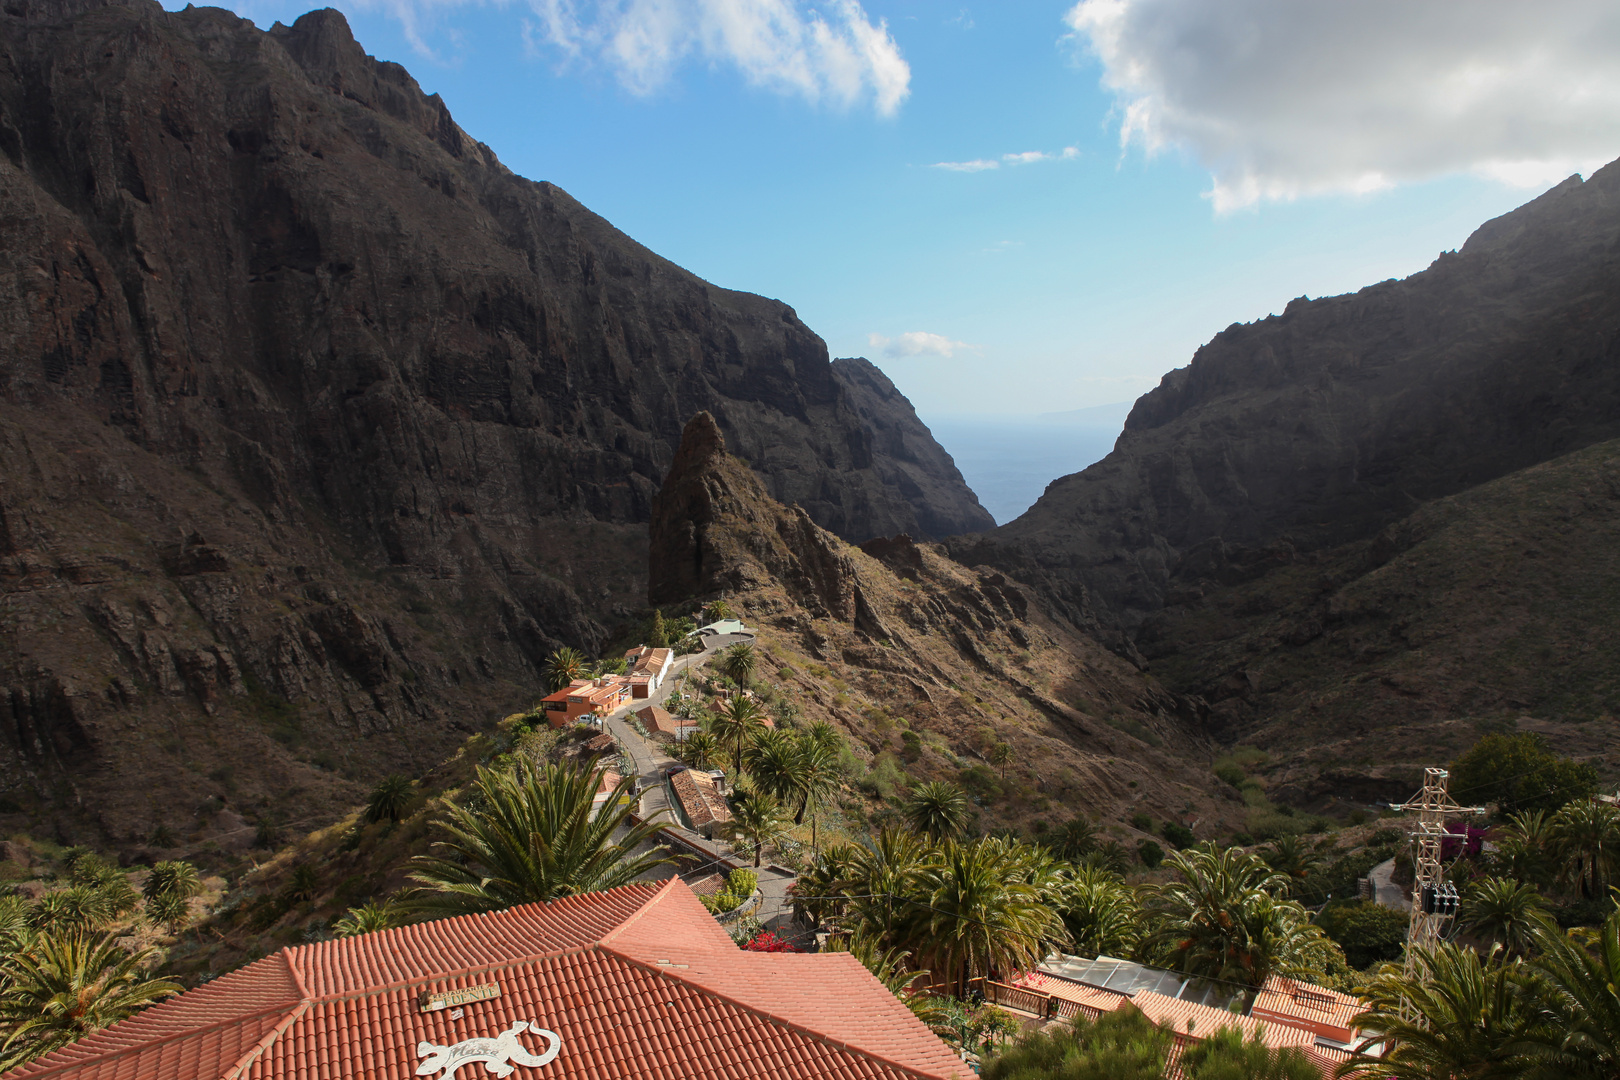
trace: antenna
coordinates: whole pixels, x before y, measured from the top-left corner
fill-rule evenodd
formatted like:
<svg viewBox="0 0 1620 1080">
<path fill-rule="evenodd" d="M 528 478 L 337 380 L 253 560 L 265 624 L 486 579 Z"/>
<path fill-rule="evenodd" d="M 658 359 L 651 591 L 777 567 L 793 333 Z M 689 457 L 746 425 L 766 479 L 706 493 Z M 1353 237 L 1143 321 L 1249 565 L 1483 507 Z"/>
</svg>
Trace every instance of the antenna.
<svg viewBox="0 0 1620 1080">
<path fill-rule="evenodd" d="M 1452 800 L 1447 789 L 1449 774 L 1444 768 L 1427 767 L 1423 788 L 1410 801 L 1390 806 L 1393 811 L 1417 811 L 1419 820 L 1412 835 L 1416 841 L 1415 876 L 1405 962 L 1408 975 L 1414 972 L 1415 948 L 1431 948 L 1440 940 L 1446 924 L 1457 913 L 1458 895 L 1454 886 L 1445 882 L 1440 858 L 1443 839 L 1447 837 L 1466 839 L 1466 834 L 1447 834 L 1444 820 L 1449 816 L 1484 812 L 1482 807 L 1464 807 Z"/>
</svg>

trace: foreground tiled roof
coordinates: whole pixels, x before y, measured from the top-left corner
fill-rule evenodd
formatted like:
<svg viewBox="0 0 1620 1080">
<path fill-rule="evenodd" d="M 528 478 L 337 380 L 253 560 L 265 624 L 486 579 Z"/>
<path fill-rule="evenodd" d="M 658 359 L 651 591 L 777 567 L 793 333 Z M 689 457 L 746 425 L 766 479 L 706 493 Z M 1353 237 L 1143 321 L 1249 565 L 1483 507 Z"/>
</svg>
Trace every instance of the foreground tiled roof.
<svg viewBox="0 0 1620 1080">
<path fill-rule="evenodd" d="M 561 1078 L 794 1078 L 905 1080 L 969 1076 L 963 1064 L 849 954 L 800 955 L 741 952 L 678 878 L 478 916 L 468 916 L 285 950 L 149 1010 L 9 1075 L 28 1078 L 73 1077 L 82 1080 L 320 1080 L 347 1078 L 402 1080 L 416 1076 L 421 1041 L 446 1046 L 474 1038 L 493 1038 L 525 1021 L 560 1035 L 560 1055 L 546 1066 L 517 1065 L 513 1080 Z M 498 984 L 499 997 L 439 1011 L 421 1011 L 421 993 Z M 453 1080 L 486 1076 L 482 1062 L 468 1062 Z M 545 1047 L 544 1037 L 524 1033 L 518 1039 L 533 1054 Z"/>
</svg>

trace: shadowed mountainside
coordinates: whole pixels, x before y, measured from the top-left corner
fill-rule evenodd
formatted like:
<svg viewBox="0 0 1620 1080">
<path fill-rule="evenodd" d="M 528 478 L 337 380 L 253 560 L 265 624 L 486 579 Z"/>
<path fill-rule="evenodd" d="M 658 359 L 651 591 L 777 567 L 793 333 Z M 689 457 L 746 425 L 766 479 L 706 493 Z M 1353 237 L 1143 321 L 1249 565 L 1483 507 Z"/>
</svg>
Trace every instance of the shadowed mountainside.
<svg viewBox="0 0 1620 1080">
<path fill-rule="evenodd" d="M 950 551 L 965 562 L 997 565 L 1045 592 L 1076 625 L 1092 628 L 1130 655 L 1132 635 L 1142 621 L 1185 594 L 1243 580 L 1292 562 L 1299 554 L 1370 537 L 1422 504 L 1620 434 L 1620 165 L 1610 165 L 1583 183 L 1578 176 L 1476 231 L 1459 252 L 1443 254 L 1428 270 L 1339 297 L 1292 301 L 1282 315 L 1226 329 L 1136 403 L 1112 455 L 1082 472 L 1060 478 L 1022 518 L 987 533 L 951 540 Z"/>
<path fill-rule="evenodd" d="M 265 32 L 224 10 L 75 0 L 15 0 L 0 10 L 6 60 L 0 80 L 0 707 L 0 814 L 130 846 L 154 829 L 192 830 L 223 803 L 249 835 L 257 818 L 320 820 L 385 771 L 418 772 L 504 704 L 527 700 L 546 652 L 566 642 L 594 649 L 645 595 L 646 521 L 686 417 L 708 409 L 777 496 L 799 503 L 818 524 L 857 540 L 901 530 L 937 535 L 991 524 L 949 460 L 887 380 L 863 361 L 829 361 L 824 344 L 783 303 L 714 287 L 636 244 L 553 186 L 512 175 L 400 67 L 365 56 L 339 12 L 321 10 Z"/>
</svg>

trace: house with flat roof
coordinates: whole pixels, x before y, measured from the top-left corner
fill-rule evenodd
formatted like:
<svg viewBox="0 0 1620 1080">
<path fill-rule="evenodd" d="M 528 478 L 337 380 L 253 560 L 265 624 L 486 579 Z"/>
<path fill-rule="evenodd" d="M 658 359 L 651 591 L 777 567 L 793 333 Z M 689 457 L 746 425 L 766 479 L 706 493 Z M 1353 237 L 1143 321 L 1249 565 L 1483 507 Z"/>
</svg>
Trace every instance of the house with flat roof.
<svg viewBox="0 0 1620 1080">
<path fill-rule="evenodd" d="M 742 952 L 679 878 L 283 949 L 8 1073 L 9 1078 L 76 1080 L 414 1080 L 468 1080 L 493 1074 L 518 1080 L 726 1080 L 743 1077 L 761 1080 L 970 1080 L 971 1070 L 848 953 L 803 954 Z"/>
<path fill-rule="evenodd" d="M 610 675 L 588 680 L 573 680 L 569 687 L 555 692 L 542 699 L 540 706 L 550 727 L 559 728 L 584 720 L 596 722 L 630 700 L 632 689 L 630 681 L 626 676 Z"/>
</svg>

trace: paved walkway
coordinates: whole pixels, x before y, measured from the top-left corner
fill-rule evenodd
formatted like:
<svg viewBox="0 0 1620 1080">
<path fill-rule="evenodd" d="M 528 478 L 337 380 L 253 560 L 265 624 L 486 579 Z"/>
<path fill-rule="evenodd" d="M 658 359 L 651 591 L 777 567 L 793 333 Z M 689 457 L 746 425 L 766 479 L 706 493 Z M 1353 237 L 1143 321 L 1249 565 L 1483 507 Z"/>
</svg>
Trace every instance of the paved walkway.
<svg viewBox="0 0 1620 1080">
<path fill-rule="evenodd" d="M 1410 893 L 1392 880 L 1395 863 L 1393 858 L 1371 868 L 1367 875 L 1372 885 L 1375 903 L 1408 912 L 1411 906 Z"/>
</svg>

